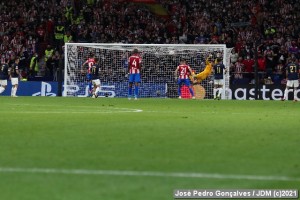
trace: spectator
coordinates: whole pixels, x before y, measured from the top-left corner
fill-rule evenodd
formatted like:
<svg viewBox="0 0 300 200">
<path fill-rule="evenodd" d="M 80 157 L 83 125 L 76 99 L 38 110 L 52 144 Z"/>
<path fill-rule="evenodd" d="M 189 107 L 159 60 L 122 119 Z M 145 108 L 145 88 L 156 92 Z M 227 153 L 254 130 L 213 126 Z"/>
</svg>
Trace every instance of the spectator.
<svg viewBox="0 0 300 200">
<path fill-rule="evenodd" d="M 247 54 L 246 59 L 243 60 L 243 66 L 244 64 L 246 75 L 245 73 L 245 78 L 249 78 L 247 79 L 252 80 L 254 78 L 253 71 L 255 63 L 254 59 L 251 58 L 249 54 L 248 56 Z"/>
<path fill-rule="evenodd" d="M 36 30 L 36 32 L 37 38 L 39 42 L 44 42 L 45 40 L 46 30 L 41 23 Z"/>
<path fill-rule="evenodd" d="M 261 72 L 265 72 L 266 68 L 266 63 L 265 58 L 261 55 L 259 55 L 258 58 L 258 70 Z"/>
<path fill-rule="evenodd" d="M 23 47 L 20 54 L 19 61 L 19 68 L 21 75 L 22 78 L 27 78 L 27 76 L 29 72 L 29 56 L 26 48 L 24 47 Z"/>
<path fill-rule="evenodd" d="M 284 75 L 285 68 L 283 62 L 283 60 L 279 60 L 278 64 L 276 65 L 274 75 L 273 80 L 275 84 L 279 84 L 281 83 L 281 79 L 282 80 L 285 78 Z"/>
<path fill-rule="evenodd" d="M 296 41 L 292 41 L 290 46 L 288 48 L 288 52 L 289 54 L 295 56 L 298 60 L 299 56 L 299 49 L 296 43 Z"/>
<path fill-rule="evenodd" d="M 275 68 L 276 63 L 274 59 L 274 58 L 276 55 L 272 49 L 271 50 L 270 46 L 267 46 L 265 51 L 264 52 L 265 59 L 266 63 L 266 76 L 270 79 L 271 79 L 273 75 L 273 71 Z"/>
<path fill-rule="evenodd" d="M 52 58 L 54 54 L 54 49 L 52 49 L 51 45 L 47 45 L 47 47 L 45 51 L 45 55 L 46 71 L 46 76 L 51 77 L 53 80 L 53 67 L 51 63 L 52 62 Z"/>
<path fill-rule="evenodd" d="M 67 43 L 72 41 L 72 36 L 70 31 L 66 31 L 68 32 L 64 35 L 64 43 Z"/>
<path fill-rule="evenodd" d="M 43 43 L 55 45 L 56 49 L 60 50 L 65 41 L 84 42 L 112 42 L 135 43 L 180 43 L 211 44 L 225 43 L 228 48 L 235 47 L 235 53 L 231 60 L 236 63 L 238 57 L 245 59 L 249 54 L 252 59 L 254 55 L 254 42 L 259 43 L 260 39 L 268 41 L 259 47 L 263 55 L 267 45 L 273 52 L 273 61 L 269 63 L 271 56 L 267 56 L 265 60 L 269 75 L 279 63 L 285 64 L 288 57 L 294 56 L 299 59 L 300 31 L 297 22 L 300 16 L 295 14 L 300 12 L 299 2 L 292 0 L 232 1 L 180 0 L 159 0 L 158 2 L 168 11 L 169 17 L 163 18 L 152 13 L 147 7 L 125 1 L 91 0 L 87 1 L 69 0 L 53 1 L 41 0 L 38 5 L 33 5 L 28 1 L 11 0 L 1 6 L 0 21 L 0 49 L 1 55 L 10 60 L 22 54 L 25 47 L 28 57 L 28 62 L 35 53 L 44 54 Z"/>
<path fill-rule="evenodd" d="M 58 79 L 58 73 L 59 67 L 60 55 L 58 51 L 55 51 L 55 52 L 52 57 L 50 64 L 50 66 L 51 64 L 50 69 L 53 70 L 53 81 L 57 81 Z"/>
<path fill-rule="evenodd" d="M 30 77 L 34 77 L 36 76 L 39 69 L 38 60 L 38 55 L 36 52 L 31 59 L 30 64 Z"/>
<path fill-rule="evenodd" d="M 239 54 L 234 50 L 236 49 L 232 49 L 230 56 L 230 62 L 234 64 L 238 61 Z"/>
<path fill-rule="evenodd" d="M 243 58 L 241 57 L 239 57 L 237 62 L 234 65 L 234 79 L 242 79 L 244 78 L 243 73 L 245 71 L 245 67 L 243 62 Z"/>
<path fill-rule="evenodd" d="M 58 20 L 57 24 L 55 26 L 55 31 L 54 35 L 55 37 L 55 41 L 56 49 L 60 49 L 60 48 L 63 44 L 65 29 L 65 28 L 61 20 Z"/>
</svg>

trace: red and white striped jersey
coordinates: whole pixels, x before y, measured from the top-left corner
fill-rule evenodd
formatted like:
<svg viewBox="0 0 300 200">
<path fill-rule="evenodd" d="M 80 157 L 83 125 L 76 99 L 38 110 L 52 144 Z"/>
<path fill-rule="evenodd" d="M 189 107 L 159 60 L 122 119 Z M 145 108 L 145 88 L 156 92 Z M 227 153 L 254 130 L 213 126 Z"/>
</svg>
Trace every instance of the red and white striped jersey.
<svg viewBox="0 0 300 200">
<path fill-rule="evenodd" d="M 128 60 L 129 69 L 129 73 L 132 74 L 139 74 L 140 72 L 141 65 L 142 61 L 142 58 L 137 54 L 133 54 L 135 55 L 130 56 Z"/>
<path fill-rule="evenodd" d="M 88 68 L 88 73 L 91 73 L 91 69 L 92 67 L 95 63 L 95 59 L 94 58 L 90 58 L 87 60 Z"/>
<path fill-rule="evenodd" d="M 188 79 L 190 74 L 191 68 L 187 65 L 179 65 L 177 68 L 178 73 L 179 71 L 179 79 Z"/>
</svg>

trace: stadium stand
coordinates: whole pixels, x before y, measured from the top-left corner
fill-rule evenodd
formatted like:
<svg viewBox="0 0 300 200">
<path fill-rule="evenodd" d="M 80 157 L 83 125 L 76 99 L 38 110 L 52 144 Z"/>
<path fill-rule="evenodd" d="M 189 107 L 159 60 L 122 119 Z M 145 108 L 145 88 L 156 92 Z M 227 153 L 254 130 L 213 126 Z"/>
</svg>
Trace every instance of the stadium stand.
<svg viewBox="0 0 300 200">
<path fill-rule="evenodd" d="M 2 62 L 7 58 L 11 63 L 17 55 L 21 57 L 22 76 L 31 78 L 30 63 L 32 56 L 37 52 L 40 62 L 38 76 L 48 76 L 47 68 L 43 58 L 47 44 L 55 47 L 56 54 L 61 53 L 64 42 L 91 42 L 154 43 L 175 43 L 216 44 L 225 43 L 228 48 L 234 48 L 240 61 L 233 60 L 230 70 L 232 74 L 232 83 L 240 82 L 253 83 L 253 69 L 251 65 L 254 54 L 254 43 L 258 44 L 260 80 L 270 84 L 276 83 L 280 84 L 284 77 L 284 66 L 288 59 L 294 56 L 299 59 L 300 31 L 299 23 L 300 19 L 300 3 L 296 0 L 255 0 L 251 1 L 235 0 L 216 1 L 212 0 L 156 0 L 152 1 L 134 0 L 117 0 L 113 1 L 103 0 L 43 0 L 37 1 L 21 0 L 11 0 L 0 4 L 1 11 L 0 16 L 0 53 Z"/>
</svg>

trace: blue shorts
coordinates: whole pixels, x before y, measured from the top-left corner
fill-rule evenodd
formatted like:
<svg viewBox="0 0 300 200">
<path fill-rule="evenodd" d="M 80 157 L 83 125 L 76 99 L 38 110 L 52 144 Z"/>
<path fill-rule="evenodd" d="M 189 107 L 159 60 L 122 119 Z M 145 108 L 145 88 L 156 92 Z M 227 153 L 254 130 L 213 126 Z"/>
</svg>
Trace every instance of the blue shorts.
<svg viewBox="0 0 300 200">
<path fill-rule="evenodd" d="M 189 87 L 191 84 L 189 79 L 178 79 L 178 85 L 180 85 L 184 84 Z"/>
<path fill-rule="evenodd" d="M 129 77 L 129 83 L 134 83 L 132 82 L 139 83 L 141 82 L 140 74 L 130 74 Z"/>
<path fill-rule="evenodd" d="M 87 74 L 86 77 L 88 80 L 89 81 L 93 80 L 92 79 L 92 74 Z"/>
</svg>

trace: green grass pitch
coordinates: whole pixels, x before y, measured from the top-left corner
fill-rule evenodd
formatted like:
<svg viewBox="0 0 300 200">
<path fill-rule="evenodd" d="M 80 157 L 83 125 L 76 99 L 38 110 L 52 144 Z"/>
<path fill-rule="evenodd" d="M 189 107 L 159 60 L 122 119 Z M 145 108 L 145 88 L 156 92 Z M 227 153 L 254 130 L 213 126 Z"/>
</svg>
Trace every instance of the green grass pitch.
<svg viewBox="0 0 300 200">
<path fill-rule="evenodd" d="M 102 98 L 95 99 L 83 98 L 18 97 L 20 98 L 0 97 L 0 199 L 11 200 L 93 200 L 97 199 L 114 200 L 173 200 L 173 189 L 254 189 L 291 188 L 300 189 L 300 103 L 272 101 L 223 101 L 203 100 L 147 99 L 135 100 Z"/>
</svg>

